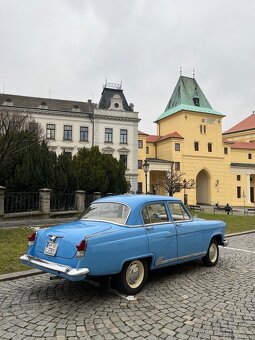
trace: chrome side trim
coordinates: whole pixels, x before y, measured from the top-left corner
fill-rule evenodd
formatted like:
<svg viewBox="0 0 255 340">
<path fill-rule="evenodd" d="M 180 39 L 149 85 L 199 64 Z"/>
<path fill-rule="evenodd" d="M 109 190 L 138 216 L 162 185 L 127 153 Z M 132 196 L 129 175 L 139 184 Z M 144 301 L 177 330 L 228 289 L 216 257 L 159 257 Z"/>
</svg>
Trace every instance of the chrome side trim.
<svg viewBox="0 0 255 340">
<path fill-rule="evenodd" d="M 177 257 L 170 259 L 166 259 L 165 261 L 163 256 L 158 258 L 158 259 L 155 264 L 157 266 L 164 264 L 165 264 L 178 261 L 181 260 L 187 259 L 195 257 L 200 257 L 205 256 L 207 252 L 199 252 L 201 253 L 196 253 L 189 255 L 178 257 Z"/>
<path fill-rule="evenodd" d="M 194 253 L 190 255 L 186 255 L 184 256 L 178 257 L 178 260 L 187 259 L 189 258 L 201 256 L 205 256 L 207 254 L 206 250 L 205 252 Z"/>
<path fill-rule="evenodd" d="M 68 266 L 37 258 L 30 255 L 25 254 L 20 257 L 21 261 L 26 264 L 30 265 L 34 265 L 39 267 L 43 269 L 53 270 L 54 271 L 66 274 L 68 276 L 73 277 L 82 276 L 86 275 L 89 271 L 89 269 L 87 268 L 76 269 Z"/>
</svg>

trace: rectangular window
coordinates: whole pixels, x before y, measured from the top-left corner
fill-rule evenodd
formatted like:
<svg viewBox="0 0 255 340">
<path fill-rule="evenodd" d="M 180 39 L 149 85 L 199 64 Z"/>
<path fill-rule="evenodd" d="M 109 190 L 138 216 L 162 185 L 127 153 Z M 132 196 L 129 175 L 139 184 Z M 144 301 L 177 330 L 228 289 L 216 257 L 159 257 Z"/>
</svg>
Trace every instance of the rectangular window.
<svg viewBox="0 0 255 340">
<path fill-rule="evenodd" d="M 200 125 L 200 133 L 205 134 L 206 134 L 206 125 Z"/>
<path fill-rule="evenodd" d="M 127 168 L 127 155 L 120 154 L 122 155 L 120 155 L 120 160 L 124 163 L 126 170 Z"/>
<path fill-rule="evenodd" d="M 143 146 L 143 140 L 138 140 L 138 148 L 141 148 L 142 150 Z"/>
<path fill-rule="evenodd" d="M 105 142 L 108 143 L 113 143 L 113 129 L 111 128 L 105 128 Z"/>
<path fill-rule="evenodd" d="M 55 139 L 55 124 L 47 124 L 46 127 L 46 138 L 49 139 Z"/>
<path fill-rule="evenodd" d="M 175 171 L 180 171 L 180 162 L 176 162 L 174 163 L 175 165 Z"/>
<path fill-rule="evenodd" d="M 241 179 L 241 175 L 237 175 L 237 181 L 240 181 Z"/>
<path fill-rule="evenodd" d="M 142 169 L 143 167 L 143 161 L 142 160 L 138 160 L 138 169 Z"/>
<path fill-rule="evenodd" d="M 248 159 L 252 159 L 252 154 L 250 152 L 248 155 Z"/>
<path fill-rule="evenodd" d="M 166 208 L 164 204 L 165 203 L 153 203 L 146 206 L 142 209 L 142 215 L 144 224 L 148 224 L 157 223 L 157 224 L 167 222 L 169 221 L 169 218 L 167 214 Z"/>
<path fill-rule="evenodd" d="M 80 127 L 80 141 L 88 141 L 88 127 Z"/>
<path fill-rule="evenodd" d="M 224 154 L 227 155 L 228 153 L 228 148 L 226 147 L 224 147 Z"/>
<path fill-rule="evenodd" d="M 212 152 L 212 143 L 208 143 L 208 152 Z"/>
<path fill-rule="evenodd" d="M 64 125 L 64 140 L 72 140 L 72 126 L 68 125 Z"/>
<path fill-rule="evenodd" d="M 175 151 L 180 151 L 180 143 L 175 143 Z"/>
<path fill-rule="evenodd" d="M 237 186 L 237 198 L 241 198 L 241 187 L 239 186 Z"/>
<path fill-rule="evenodd" d="M 191 218 L 185 210 L 181 203 L 169 203 L 169 205 L 173 219 L 173 220 L 177 222 L 180 221 L 186 220 L 190 220 Z"/>
<path fill-rule="evenodd" d="M 199 142 L 194 142 L 194 149 L 195 151 L 199 151 Z"/>
<path fill-rule="evenodd" d="M 149 147 L 146 147 L 146 154 L 149 154 Z"/>
<path fill-rule="evenodd" d="M 120 144 L 127 144 L 128 140 L 128 131 L 124 129 L 120 129 Z"/>
</svg>

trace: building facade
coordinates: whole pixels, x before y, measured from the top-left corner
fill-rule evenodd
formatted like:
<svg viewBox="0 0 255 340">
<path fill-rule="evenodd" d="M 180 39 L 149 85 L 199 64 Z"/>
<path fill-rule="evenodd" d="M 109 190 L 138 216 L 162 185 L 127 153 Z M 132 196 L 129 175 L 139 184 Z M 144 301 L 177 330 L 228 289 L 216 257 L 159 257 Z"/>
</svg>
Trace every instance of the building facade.
<svg viewBox="0 0 255 340">
<path fill-rule="evenodd" d="M 54 151 L 58 155 L 64 152 L 70 153 L 74 156 L 82 147 L 90 148 L 93 146 L 98 146 L 101 152 L 109 154 L 118 159 L 121 159 L 126 164 L 126 178 L 130 185 L 130 192 L 137 192 L 137 155 L 138 123 L 139 121 L 138 112 L 135 112 L 133 104 L 128 104 L 120 84 L 105 83 L 100 100 L 98 104 L 92 103 L 91 99 L 86 102 L 79 102 L 46 98 L 40 98 L 7 94 L 0 94 L 0 111 L 6 111 L 28 115 L 31 119 L 31 124 L 37 124 L 42 128 L 45 139 L 48 141 L 49 148 Z"/>
<path fill-rule="evenodd" d="M 159 184 L 173 162 L 175 170 L 183 172 L 183 180 L 195 179 L 196 184 L 194 188 L 186 191 L 188 204 L 208 204 L 213 205 L 217 203 L 221 205 L 228 203 L 235 206 L 254 205 L 255 169 L 255 114 L 233 130 L 231 129 L 222 134 L 222 120 L 225 116 L 212 108 L 198 84 L 194 78 L 180 76 L 178 81 L 164 112 L 156 120 L 158 134 L 153 136 L 140 132 L 138 139 L 138 187 L 140 191 L 146 192 L 145 175 L 141 166 L 146 159 L 149 164 L 149 172 L 147 176 L 147 191 L 154 193 L 167 194 Z M 180 198 L 184 199 L 184 190 L 175 194 Z"/>
</svg>

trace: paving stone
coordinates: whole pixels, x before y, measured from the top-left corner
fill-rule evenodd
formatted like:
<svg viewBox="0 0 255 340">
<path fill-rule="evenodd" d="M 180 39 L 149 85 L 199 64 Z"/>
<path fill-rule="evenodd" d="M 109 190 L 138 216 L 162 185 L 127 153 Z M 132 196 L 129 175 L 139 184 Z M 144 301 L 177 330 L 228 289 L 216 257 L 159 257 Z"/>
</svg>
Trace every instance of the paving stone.
<svg viewBox="0 0 255 340">
<path fill-rule="evenodd" d="M 210 268 L 202 266 L 201 261 L 194 261 L 182 265 L 150 272 L 149 282 L 138 295 L 136 301 L 129 301 L 111 292 L 107 295 L 101 294 L 98 288 L 91 286 L 86 282 L 68 282 L 64 280 L 50 281 L 47 274 L 15 279 L 11 281 L 1 282 L 0 295 L 0 339 L 27 340 L 56 340 L 91 339 L 95 340 L 136 339 L 148 339 L 152 340 L 165 339 L 174 339 L 193 340 L 197 339 L 226 340 L 255 340 L 255 267 L 255 254 L 226 248 L 220 248 L 220 258 L 217 266 Z M 255 233 L 252 234 L 229 238 L 229 248 L 241 249 L 255 251 Z"/>
</svg>

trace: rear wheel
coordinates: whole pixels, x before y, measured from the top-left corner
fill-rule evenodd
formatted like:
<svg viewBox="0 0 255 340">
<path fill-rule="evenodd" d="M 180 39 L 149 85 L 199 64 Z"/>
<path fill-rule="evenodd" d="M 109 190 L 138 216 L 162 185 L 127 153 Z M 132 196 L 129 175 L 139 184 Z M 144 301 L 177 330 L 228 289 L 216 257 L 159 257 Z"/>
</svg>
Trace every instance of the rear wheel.
<svg viewBox="0 0 255 340">
<path fill-rule="evenodd" d="M 138 293 L 142 288 L 147 280 L 148 274 L 148 269 L 147 262 L 144 260 L 133 260 L 133 261 L 125 263 L 119 276 L 119 287 L 124 293 L 133 295 L 134 294 Z"/>
<path fill-rule="evenodd" d="M 214 266 L 217 264 L 219 255 L 219 249 L 217 241 L 214 239 L 212 240 L 211 240 L 206 256 L 205 255 L 202 259 L 203 263 L 207 266 Z"/>
</svg>

